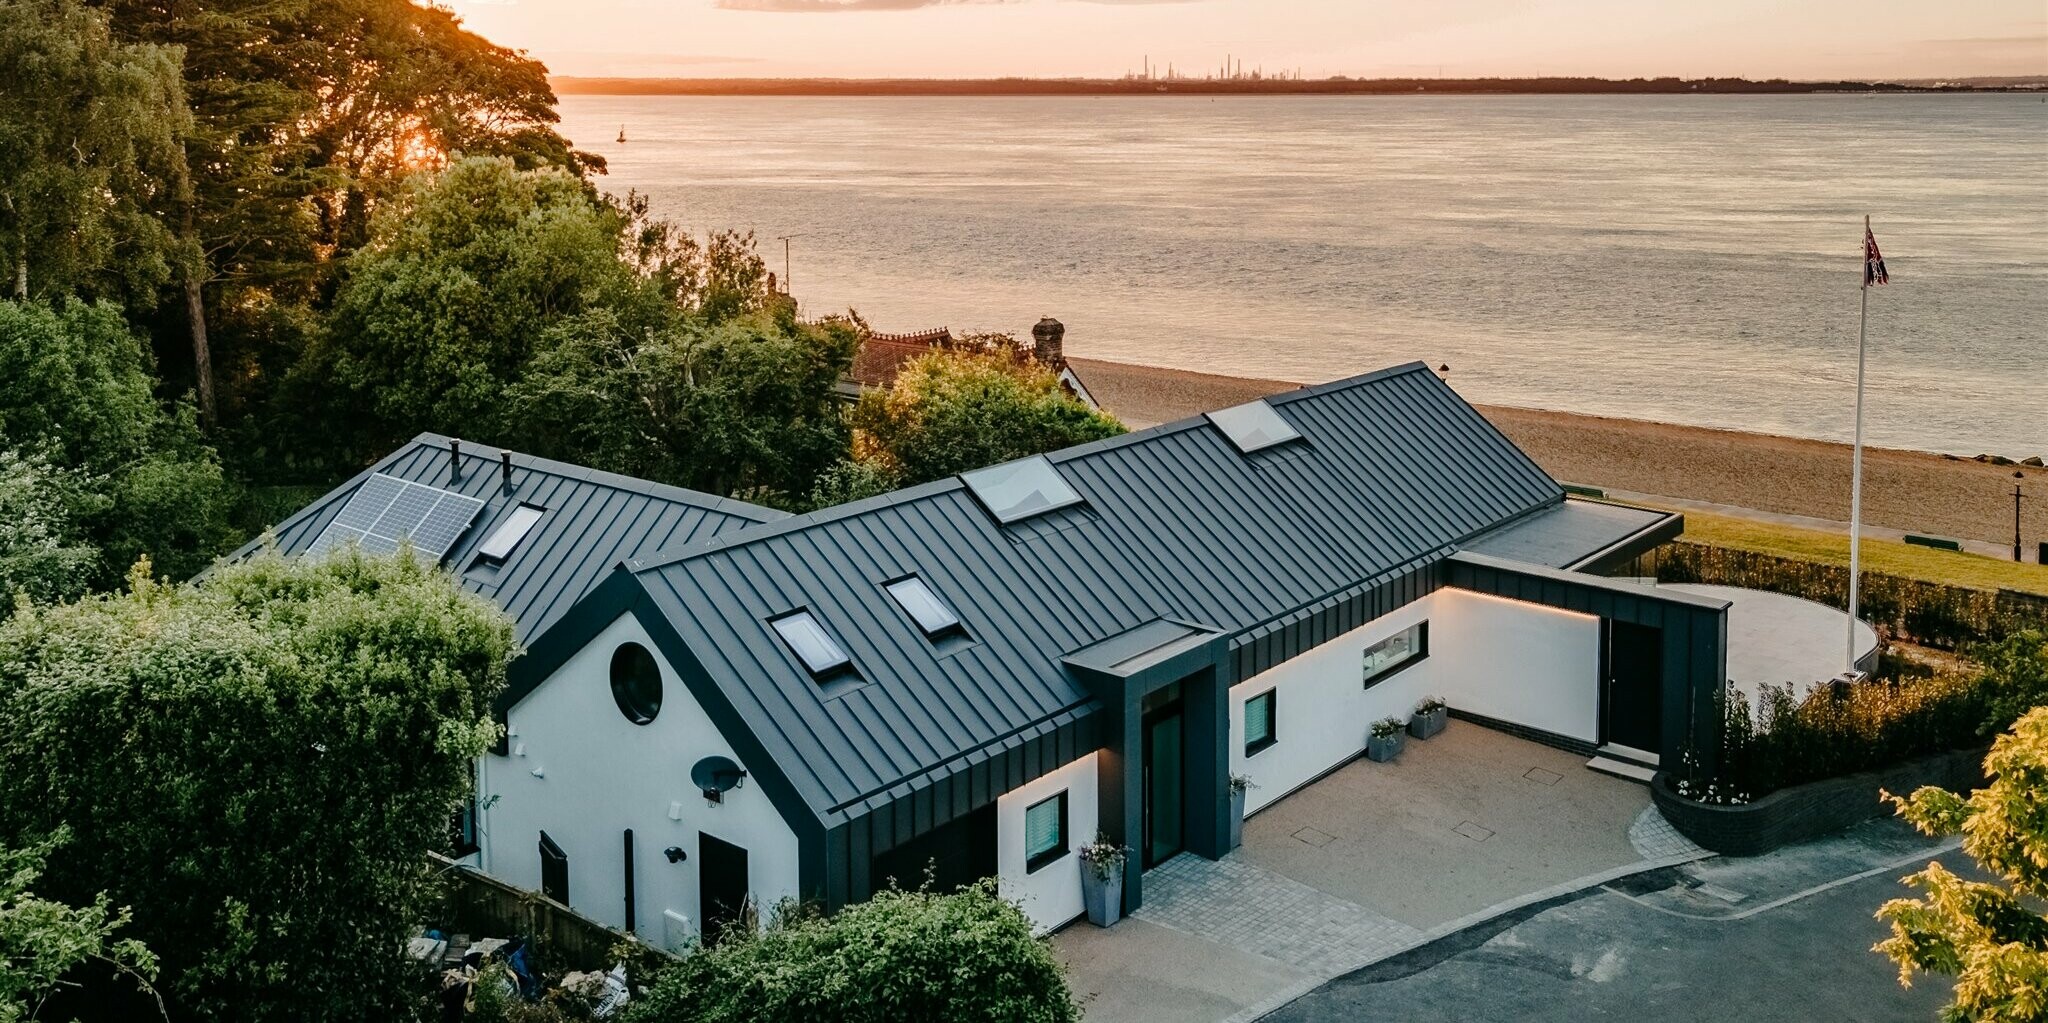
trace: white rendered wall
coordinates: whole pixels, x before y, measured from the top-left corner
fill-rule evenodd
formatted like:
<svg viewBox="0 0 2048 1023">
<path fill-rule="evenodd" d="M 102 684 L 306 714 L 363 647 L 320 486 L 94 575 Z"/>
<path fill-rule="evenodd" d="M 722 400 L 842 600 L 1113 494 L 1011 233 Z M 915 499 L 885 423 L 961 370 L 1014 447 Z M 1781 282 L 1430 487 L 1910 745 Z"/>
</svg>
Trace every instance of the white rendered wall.
<svg viewBox="0 0 2048 1023">
<path fill-rule="evenodd" d="M 1092 841 L 1098 831 L 1097 754 L 1092 753 L 999 797 L 997 807 L 997 827 L 999 891 L 1003 898 L 1019 903 L 1041 935 L 1083 913 L 1078 849 Z M 1070 853 L 1028 874 L 1025 861 L 1025 814 L 1029 807 L 1062 791 L 1068 791 L 1067 843 Z"/>
<path fill-rule="evenodd" d="M 1231 772 L 1250 776 L 1256 787 L 1247 792 L 1246 813 L 1256 811 L 1362 752 L 1371 721 L 1389 716 L 1407 719 L 1422 696 L 1439 695 L 1455 708 L 1587 741 L 1598 741 L 1598 618 L 1452 589 L 1443 589 L 1236 685 L 1230 690 Z M 1366 689 L 1363 683 L 1363 649 L 1424 620 L 1429 620 L 1429 655 Z M 1275 743 L 1250 758 L 1244 754 L 1244 701 L 1276 688 Z"/>
<path fill-rule="evenodd" d="M 489 802 L 482 814 L 482 868 L 494 876 L 532 890 L 540 889 L 539 833 L 545 830 L 569 859 L 569 903 L 577 911 L 616 928 L 625 925 L 622 831 L 634 830 L 635 928 L 652 943 L 667 944 L 701 928 L 698 877 L 700 831 L 747 849 L 750 887 L 763 912 L 781 898 L 798 894 L 798 844 L 795 834 L 751 776 L 714 806 L 690 783 L 690 769 L 699 758 L 722 754 L 750 770 L 711 722 L 632 614 L 621 616 L 510 711 L 509 757 L 486 755 L 480 766 L 481 788 Z M 616 647 L 630 640 L 647 648 L 661 668 L 663 687 L 660 709 L 652 723 L 637 726 L 620 712 L 609 687 L 610 662 Z M 673 845 L 684 850 L 688 859 L 671 865 L 662 852 Z M 687 928 L 664 921 L 666 912 L 687 918 Z M 681 821 L 669 819 L 674 803 L 681 803 Z"/>
</svg>

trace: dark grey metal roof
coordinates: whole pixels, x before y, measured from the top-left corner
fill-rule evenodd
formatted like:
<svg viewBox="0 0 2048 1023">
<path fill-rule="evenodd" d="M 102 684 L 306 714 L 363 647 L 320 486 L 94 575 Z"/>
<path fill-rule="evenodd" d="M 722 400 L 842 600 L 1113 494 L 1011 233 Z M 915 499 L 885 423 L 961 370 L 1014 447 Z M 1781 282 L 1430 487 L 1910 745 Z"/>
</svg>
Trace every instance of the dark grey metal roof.
<svg viewBox="0 0 2048 1023">
<path fill-rule="evenodd" d="M 425 433 L 273 528 L 284 553 L 304 553 L 367 478 L 378 472 L 483 500 L 486 506 L 442 562 L 468 589 L 492 598 L 517 621 L 517 637 L 523 643 L 545 631 L 624 559 L 787 517 L 786 513 L 644 480 L 514 453 L 511 488 L 504 487 L 497 449 L 465 444 L 462 448 L 463 473 L 456 477 L 447 437 Z M 475 551 L 508 514 L 523 503 L 546 509 L 502 564 L 489 564 Z M 232 561 L 249 555 L 258 548 L 260 539 L 229 556 Z"/>
<path fill-rule="evenodd" d="M 1088 691 L 1063 664 L 1064 655 L 1158 619 L 1197 622 L 1234 636 L 1420 559 L 1438 557 L 1469 537 L 1564 498 L 1560 486 L 1420 363 L 1271 397 L 1272 405 L 1304 438 L 1246 456 L 1202 417 L 1047 455 L 1084 501 L 1004 527 L 954 478 L 732 534 L 630 565 L 639 584 L 804 800 L 828 824 L 969 763 L 976 753 L 1090 708 Z M 765 623 L 798 607 L 807 608 L 846 646 L 862 684 L 822 690 Z M 917 573 L 962 620 L 973 642 L 943 647 L 930 642 L 883 590 L 885 581 Z"/>
<path fill-rule="evenodd" d="M 1549 506 L 1501 526 L 1461 546 L 1463 550 L 1558 569 L 1576 568 L 1582 563 L 1677 518 L 1672 513 L 1569 498 L 1562 503 Z"/>
</svg>

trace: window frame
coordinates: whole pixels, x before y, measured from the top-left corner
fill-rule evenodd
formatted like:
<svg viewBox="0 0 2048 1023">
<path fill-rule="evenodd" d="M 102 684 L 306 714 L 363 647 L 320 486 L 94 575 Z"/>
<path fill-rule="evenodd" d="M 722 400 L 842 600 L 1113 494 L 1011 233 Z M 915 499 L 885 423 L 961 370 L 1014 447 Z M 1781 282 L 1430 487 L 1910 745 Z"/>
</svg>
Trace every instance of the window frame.
<svg viewBox="0 0 2048 1023">
<path fill-rule="evenodd" d="M 1266 734 L 1257 740 L 1252 739 L 1247 728 L 1246 730 L 1244 751 L 1247 758 L 1254 756 L 1277 744 L 1277 686 L 1245 699 L 1247 720 L 1250 706 L 1257 701 L 1266 701 Z"/>
<path fill-rule="evenodd" d="M 1389 642 L 1397 637 L 1411 632 L 1415 634 L 1414 647 L 1408 656 L 1399 661 L 1383 666 L 1375 672 L 1364 674 L 1362 688 L 1368 690 L 1407 669 L 1429 658 L 1429 620 L 1423 619 L 1381 639 L 1361 650 L 1361 660 L 1370 651 Z"/>
<path fill-rule="evenodd" d="M 1055 794 L 1027 805 L 1023 816 L 1025 849 L 1025 866 L 1027 874 L 1034 873 L 1046 866 L 1065 858 L 1071 851 L 1069 837 L 1070 790 L 1064 789 Z M 1029 850 L 1030 824 L 1032 812 L 1052 802 L 1057 802 L 1058 839 L 1054 846 L 1034 855 Z"/>
<path fill-rule="evenodd" d="M 478 557 L 487 564 L 502 565 L 524 543 L 545 516 L 547 508 L 522 501 L 507 512 L 496 526 L 477 547 Z M 502 537 L 504 541 L 502 549 L 494 549 Z"/>
<path fill-rule="evenodd" d="M 965 635 L 965 627 L 957 612 L 942 599 L 926 580 L 916 573 L 896 578 L 882 584 L 884 591 L 926 639 L 935 642 L 956 635 Z M 911 605 L 917 599 L 929 602 L 931 608 L 949 619 L 945 623 L 934 626 L 926 623 Z M 898 588 L 921 590 L 918 598 L 907 599 Z"/>
<path fill-rule="evenodd" d="M 609 662 L 607 681 L 616 707 L 629 722 L 637 726 L 648 726 L 658 717 L 665 697 L 666 681 L 663 677 L 660 660 L 644 645 L 635 640 L 627 640 L 617 645 Z M 644 679 L 635 676 L 622 685 L 622 669 L 628 659 L 651 670 L 651 674 Z M 652 692 L 633 692 L 630 682 L 651 682 Z"/>
<path fill-rule="evenodd" d="M 767 623 L 778 640 L 799 666 L 816 681 L 825 682 L 852 674 L 854 669 L 850 654 L 842 643 L 826 629 L 815 612 L 808 607 L 800 607 L 769 619 Z M 810 626 L 837 657 L 837 661 L 823 665 L 813 665 L 803 652 L 801 646 L 784 631 L 783 624 L 802 618 L 808 621 Z"/>
</svg>

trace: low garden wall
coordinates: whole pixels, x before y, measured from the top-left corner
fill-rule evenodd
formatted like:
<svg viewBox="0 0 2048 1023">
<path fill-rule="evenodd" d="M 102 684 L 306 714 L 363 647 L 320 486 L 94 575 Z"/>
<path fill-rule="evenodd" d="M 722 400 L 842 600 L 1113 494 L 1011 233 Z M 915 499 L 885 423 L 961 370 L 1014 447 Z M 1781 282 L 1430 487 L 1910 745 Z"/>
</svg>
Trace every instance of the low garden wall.
<svg viewBox="0 0 2048 1023">
<path fill-rule="evenodd" d="M 1679 796 L 1672 776 L 1660 771 L 1652 780 L 1653 802 L 1675 829 L 1702 847 L 1726 855 L 1749 856 L 1826 835 L 1892 811 L 1879 795 L 1881 790 L 1902 796 L 1928 784 L 1964 793 L 1985 783 L 1981 764 L 1988 749 L 1978 748 L 1931 755 L 1879 770 L 1817 781 L 1780 789 L 1748 804 L 1710 805 Z"/>
</svg>

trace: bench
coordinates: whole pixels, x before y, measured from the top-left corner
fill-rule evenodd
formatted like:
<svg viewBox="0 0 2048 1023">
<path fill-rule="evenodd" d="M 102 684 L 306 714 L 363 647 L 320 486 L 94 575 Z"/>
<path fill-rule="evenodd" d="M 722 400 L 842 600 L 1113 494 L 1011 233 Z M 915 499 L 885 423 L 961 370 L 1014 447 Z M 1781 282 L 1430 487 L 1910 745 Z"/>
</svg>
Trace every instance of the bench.
<svg viewBox="0 0 2048 1023">
<path fill-rule="evenodd" d="M 1904 537 L 1904 543 L 1955 552 L 1961 552 L 1963 548 L 1960 540 L 1944 537 L 1908 533 Z"/>
</svg>

